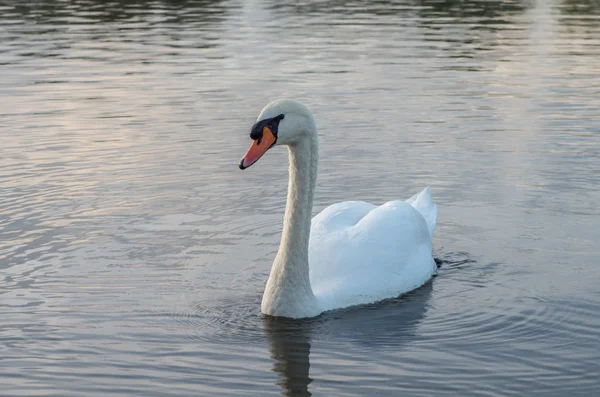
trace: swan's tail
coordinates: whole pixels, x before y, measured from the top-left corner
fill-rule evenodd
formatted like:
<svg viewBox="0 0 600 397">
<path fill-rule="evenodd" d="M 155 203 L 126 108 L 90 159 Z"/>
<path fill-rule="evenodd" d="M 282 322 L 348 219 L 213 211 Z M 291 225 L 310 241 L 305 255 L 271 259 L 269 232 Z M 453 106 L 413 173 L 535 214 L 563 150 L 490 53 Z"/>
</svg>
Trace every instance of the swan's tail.
<svg viewBox="0 0 600 397">
<path fill-rule="evenodd" d="M 437 208 L 436 204 L 432 201 L 431 196 L 430 187 L 426 187 L 424 190 L 405 201 L 410 204 L 421 213 L 427 224 L 429 229 L 430 235 L 433 239 L 433 234 L 436 223 L 437 215 Z"/>
</svg>

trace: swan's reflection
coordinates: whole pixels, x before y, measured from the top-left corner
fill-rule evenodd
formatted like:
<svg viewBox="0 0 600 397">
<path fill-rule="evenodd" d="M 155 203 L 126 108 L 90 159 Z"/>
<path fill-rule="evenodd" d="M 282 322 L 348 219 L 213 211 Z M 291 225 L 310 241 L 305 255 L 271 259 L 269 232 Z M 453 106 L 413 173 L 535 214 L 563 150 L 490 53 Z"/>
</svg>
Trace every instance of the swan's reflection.
<svg viewBox="0 0 600 397">
<path fill-rule="evenodd" d="M 272 370 L 280 375 L 279 385 L 283 388 L 285 396 L 311 396 L 308 387 L 312 380 L 309 375 L 310 334 L 316 320 L 295 320 L 269 317 L 263 316 L 263 323 L 270 346 L 271 357 L 276 360 Z"/>
<path fill-rule="evenodd" d="M 423 287 L 400 298 L 379 303 L 326 313 L 314 319 L 297 320 L 263 317 L 263 324 L 270 347 L 271 357 L 276 361 L 272 370 L 280 375 L 279 384 L 283 389 L 283 394 L 287 396 L 311 396 L 308 387 L 312 380 L 309 375 L 311 341 L 332 341 L 374 347 L 396 348 L 411 341 L 416 334 L 418 325 L 425 315 L 432 289 L 432 281 Z"/>
</svg>

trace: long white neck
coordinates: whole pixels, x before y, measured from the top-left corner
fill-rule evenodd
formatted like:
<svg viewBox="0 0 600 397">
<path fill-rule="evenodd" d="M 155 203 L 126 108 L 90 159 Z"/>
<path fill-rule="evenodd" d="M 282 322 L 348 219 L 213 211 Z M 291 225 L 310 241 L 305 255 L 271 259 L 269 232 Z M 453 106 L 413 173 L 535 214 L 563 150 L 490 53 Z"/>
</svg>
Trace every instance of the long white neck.
<svg viewBox="0 0 600 397">
<path fill-rule="evenodd" d="M 289 146 L 289 156 L 290 160 L 288 193 L 281 241 L 279 250 L 272 266 L 271 271 L 263 297 L 261 309 L 264 314 L 297 318 L 314 316 L 321 312 L 311 287 L 309 275 L 308 251 L 313 200 L 316 182 L 318 163 L 318 141 L 316 129 L 294 145 Z"/>
</svg>

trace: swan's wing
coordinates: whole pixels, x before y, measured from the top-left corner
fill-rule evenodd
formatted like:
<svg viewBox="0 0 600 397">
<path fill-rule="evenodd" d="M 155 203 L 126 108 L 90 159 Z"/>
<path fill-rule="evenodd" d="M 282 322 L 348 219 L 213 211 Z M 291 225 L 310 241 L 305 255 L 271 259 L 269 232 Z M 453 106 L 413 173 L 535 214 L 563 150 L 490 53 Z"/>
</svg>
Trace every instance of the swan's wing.
<svg viewBox="0 0 600 397">
<path fill-rule="evenodd" d="M 414 207 L 403 201 L 392 201 L 378 207 L 365 203 L 340 203 L 327 209 L 313 219 L 309 247 L 310 280 L 315 294 L 326 309 L 372 302 L 385 298 L 393 297 L 422 285 L 434 272 L 435 264 L 431 255 L 431 239 L 426 221 Z"/>
<path fill-rule="evenodd" d="M 311 237 L 325 233 L 329 233 L 355 225 L 359 221 L 367 214 L 377 206 L 361 201 L 348 201 L 334 204 L 326 208 L 312 219 L 311 226 Z"/>
</svg>

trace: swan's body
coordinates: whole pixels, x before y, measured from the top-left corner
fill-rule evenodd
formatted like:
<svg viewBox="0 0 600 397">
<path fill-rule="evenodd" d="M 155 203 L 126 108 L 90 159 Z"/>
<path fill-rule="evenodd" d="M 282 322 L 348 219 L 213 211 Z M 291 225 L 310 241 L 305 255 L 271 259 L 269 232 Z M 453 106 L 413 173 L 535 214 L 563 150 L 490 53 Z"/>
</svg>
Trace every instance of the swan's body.
<svg viewBox="0 0 600 397">
<path fill-rule="evenodd" d="M 254 143 L 239 165 L 243 169 L 251 165 L 275 144 L 288 145 L 290 160 L 290 178 L 281 244 L 270 273 L 262 300 L 261 311 L 267 315 L 299 318 L 316 316 L 324 311 L 373 302 L 398 296 L 423 285 L 436 273 L 436 266 L 432 256 L 432 239 L 437 213 L 428 188 L 406 201 L 391 201 L 379 207 L 368 203 L 352 201 L 331 205 L 311 220 L 311 215 L 318 163 L 318 144 L 316 126 L 311 112 L 302 104 L 289 100 L 271 102 L 263 109 L 251 133 Z"/>
</svg>

